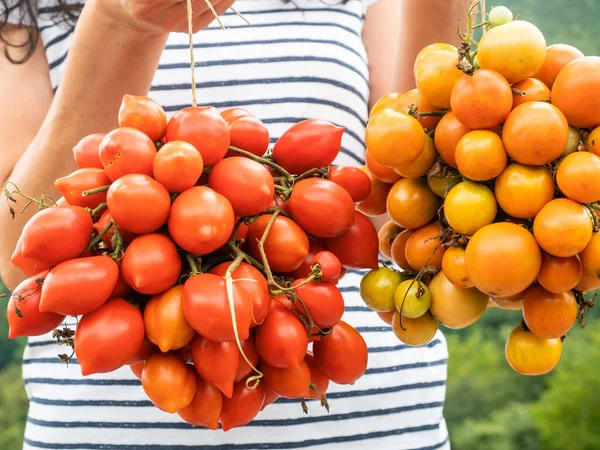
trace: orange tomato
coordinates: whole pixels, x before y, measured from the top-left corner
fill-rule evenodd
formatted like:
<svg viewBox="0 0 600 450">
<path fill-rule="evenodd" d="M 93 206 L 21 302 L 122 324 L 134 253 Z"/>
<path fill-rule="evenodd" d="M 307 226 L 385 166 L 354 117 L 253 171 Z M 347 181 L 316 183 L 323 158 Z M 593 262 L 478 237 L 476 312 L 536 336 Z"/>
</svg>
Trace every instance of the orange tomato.
<svg viewBox="0 0 600 450">
<path fill-rule="evenodd" d="M 410 267 L 417 272 L 426 266 L 441 267 L 444 254 L 446 250 L 442 245 L 440 238 L 442 230 L 440 224 L 436 222 L 415 230 L 406 242 L 405 255 Z"/>
<path fill-rule="evenodd" d="M 561 357 L 562 351 L 562 343 L 560 338 L 552 339 L 544 339 L 537 336 L 532 332 L 522 330 L 519 326 L 510 333 L 506 343 L 505 354 L 509 365 L 517 372 L 524 375 L 542 375 L 551 371 L 558 363 Z"/>
<path fill-rule="evenodd" d="M 396 313 L 396 312 L 395 308 L 394 310 L 386 312 L 376 312 L 377 314 L 386 324 L 391 325 L 393 324 L 393 319 Z"/>
<path fill-rule="evenodd" d="M 584 249 L 579 255 L 581 261 L 581 265 L 584 272 L 595 277 L 595 278 L 600 279 L 600 233 L 594 233 L 590 241 Z"/>
<path fill-rule="evenodd" d="M 600 280 L 597 276 L 590 273 L 586 271 L 584 271 L 581 279 L 579 283 L 575 288 L 575 289 L 585 293 L 599 289 L 600 289 Z"/>
<path fill-rule="evenodd" d="M 513 295 L 525 290 L 536 278 L 541 266 L 541 251 L 533 235 L 523 227 L 509 222 L 500 222 L 488 225 L 477 231 L 470 240 L 466 248 L 465 258 L 468 277 L 478 289 L 489 295 L 503 297 Z"/>
<path fill-rule="evenodd" d="M 367 125 L 365 138 L 367 149 L 377 161 L 385 166 L 392 167 L 411 163 L 420 155 L 425 143 L 425 134 L 422 126 L 415 118 L 407 114 L 387 109 L 379 112 L 372 117 Z"/>
<path fill-rule="evenodd" d="M 380 216 L 386 212 L 386 201 L 389 193 L 392 187 L 392 184 L 385 183 L 380 181 L 372 175 L 366 166 L 361 169 L 369 176 L 371 183 L 371 190 L 369 196 L 363 201 L 356 205 L 356 210 L 370 217 Z"/>
<path fill-rule="evenodd" d="M 465 260 L 465 248 L 454 246 L 456 247 L 451 247 L 446 250 L 443 256 L 442 263 L 442 270 L 450 282 L 461 288 L 472 288 L 474 285 L 469 279 L 467 272 Z"/>
<path fill-rule="evenodd" d="M 540 271 L 538 275 L 538 283 L 545 289 L 551 293 L 560 294 L 571 290 L 579 283 L 582 277 L 582 263 L 577 255 L 564 258 L 551 256 L 543 257 Z"/>
<path fill-rule="evenodd" d="M 456 52 L 457 48 L 451 44 L 441 43 L 436 43 L 425 46 L 417 55 L 415 61 L 413 70 L 415 74 L 419 65 L 420 65 L 424 58 L 434 50 L 448 50 Z"/>
<path fill-rule="evenodd" d="M 505 120 L 512 108 L 513 101 L 511 88 L 505 78 L 497 72 L 489 70 L 482 69 L 477 71 L 472 75 L 464 75 L 455 83 L 451 96 L 451 109 L 461 123 L 472 129 L 482 129 L 495 127 Z"/>
<path fill-rule="evenodd" d="M 489 299 L 490 303 L 489 306 L 497 307 L 504 310 L 522 310 L 523 306 L 523 299 L 515 301 L 511 300 L 507 300 L 503 298 L 501 298 L 490 296 Z"/>
<path fill-rule="evenodd" d="M 391 323 L 395 334 L 398 339 L 405 344 L 412 346 L 421 346 L 427 344 L 433 339 L 439 328 L 439 324 L 429 311 L 417 318 L 413 319 L 405 317 L 396 311 L 393 315 Z"/>
<path fill-rule="evenodd" d="M 403 177 L 410 178 L 415 178 L 423 176 L 432 168 L 437 159 L 438 155 L 433 140 L 427 135 L 425 135 L 425 145 L 419 157 L 413 162 L 404 166 L 398 166 L 394 168 L 395 172 Z"/>
<path fill-rule="evenodd" d="M 506 151 L 510 157 L 521 164 L 538 165 L 544 165 L 558 158 L 562 153 L 567 143 L 569 131 L 569 125 L 565 117 L 560 110 L 551 104 L 544 102 L 527 102 L 515 108 L 507 118 L 502 131 L 502 138 Z"/>
<path fill-rule="evenodd" d="M 153 163 L 153 170 L 154 178 L 166 187 L 169 192 L 176 193 L 180 193 L 194 186 L 201 176 L 204 167 L 202 157 L 193 145 L 182 141 L 173 141 L 166 144 L 159 150 Z"/>
<path fill-rule="evenodd" d="M 380 229 L 378 233 L 379 245 L 379 250 L 383 256 L 389 259 L 392 259 L 392 252 L 391 250 L 392 244 L 397 236 L 404 230 L 394 222 L 390 220 L 383 225 Z"/>
<path fill-rule="evenodd" d="M 600 157 L 600 127 L 597 127 L 593 130 L 592 130 L 588 136 L 586 144 L 588 150 Z M 577 136 L 579 139 L 579 134 L 577 131 Z"/>
<path fill-rule="evenodd" d="M 178 415 L 184 420 L 192 425 L 206 427 L 213 430 L 218 430 L 218 421 L 222 406 L 223 398 L 221 392 L 217 388 L 206 382 L 199 376 L 197 376 L 196 387 L 196 391 L 192 402 L 186 407 L 178 411 Z"/>
<path fill-rule="evenodd" d="M 596 76 L 600 70 L 600 57 L 594 56 L 589 56 L 576 59 L 564 67 L 558 75 L 552 88 L 552 103 L 564 113 L 570 125 L 580 128 L 594 127 L 600 125 L 600 79 Z"/>
<path fill-rule="evenodd" d="M 590 152 L 575 152 L 568 155 L 561 161 L 556 174 L 556 180 L 559 188 L 566 196 L 572 200 L 583 203 L 594 202 L 600 200 L 600 157 Z"/>
<path fill-rule="evenodd" d="M 475 181 L 488 181 L 500 175 L 506 166 L 507 162 L 507 155 L 502 140 L 496 133 L 485 130 L 476 130 L 465 134 L 458 143 L 455 152 L 456 163 L 460 172 L 466 177 Z"/>
<path fill-rule="evenodd" d="M 419 93 L 418 89 L 412 89 L 399 97 L 395 107 L 396 111 L 404 112 L 406 108 L 413 105 L 417 107 L 417 112 L 419 113 L 439 111 L 439 108 L 437 108 L 431 104 Z M 418 119 L 425 130 L 433 130 L 441 118 L 437 116 L 426 116 Z"/>
<path fill-rule="evenodd" d="M 432 105 L 439 108 L 449 108 L 452 89 L 457 81 L 462 77 L 463 72 L 456 67 L 458 63 L 458 55 L 456 50 L 450 50 L 439 49 L 431 51 L 423 57 L 416 69 L 415 78 L 417 88 L 421 95 Z"/>
<path fill-rule="evenodd" d="M 444 202 L 444 215 L 450 227 L 460 234 L 471 235 L 484 226 L 493 222 L 497 213 L 497 206 L 496 201 L 492 192 L 487 186 L 469 181 L 464 181 L 453 187 L 448 193 Z"/>
<path fill-rule="evenodd" d="M 549 292 L 539 285 L 534 285 L 528 289 L 523 302 L 523 317 L 529 330 L 541 338 L 550 339 L 563 337 L 573 326 L 577 318 L 579 308 L 574 295 L 570 291 L 557 294 Z"/>
<path fill-rule="evenodd" d="M 415 231 L 408 229 L 401 232 L 394 240 L 391 247 L 391 251 L 392 259 L 394 263 L 404 270 L 410 270 L 410 265 L 406 258 L 406 248 L 407 242 L 410 237 Z"/>
<path fill-rule="evenodd" d="M 453 112 L 449 112 L 442 117 L 435 130 L 434 137 L 435 145 L 440 156 L 444 161 L 445 163 L 454 168 L 457 168 L 455 153 L 457 145 L 461 138 L 472 130 L 458 120 Z"/>
<path fill-rule="evenodd" d="M 535 101 L 549 100 L 551 95 L 550 90 L 543 82 L 534 78 L 528 78 L 517 83 L 512 86 L 515 90 L 521 91 L 524 95 L 513 93 L 512 96 L 512 110 L 521 104 L 528 102 Z"/>
<path fill-rule="evenodd" d="M 387 201 L 387 211 L 391 219 L 404 228 L 412 229 L 422 227 L 431 221 L 435 216 L 440 206 L 440 198 L 435 195 L 424 180 L 419 178 L 404 178 L 395 183 L 388 194 Z"/>
<path fill-rule="evenodd" d="M 512 217 L 524 219 L 533 219 L 545 205 L 554 198 L 555 190 L 554 181 L 551 173 L 546 167 L 540 166 L 528 166 L 515 163 L 511 163 L 496 180 L 494 188 L 496 200 L 502 209 Z"/>
<path fill-rule="evenodd" d="M 533 77 L 544 83 L 548 88 L 552 88 L 556 78 L 562 69 L 573 60 L 584 57 L 584 54 L 576 48 L 566 44 L 555 44 L 547 47 L 546 52 L 546 56 L 543 65 Z"/>
<path fill-rule="evenodd" d="M 535 218 L 533 226 L 533 232 L 540 247 L 552 255 L 562 257 L 568 257 L 580 253 L 588 244 L 592 237 L 593 226 L 591 216 L 584 206 L 565 198 L 561 198 L 553 200 L 544 206 Z"/>
<path fill-rule="evenodd" d="M 391 168 L 385 166 L 381 164 L 373 157 L 371 153 L 367 151 L 365 155 L 365 160 L 366 166 L 371 174 L 378 180 L 382 182 L 392 184 L 402 178 L 402 177 Z"/>
<path fill-rule="evenodd" d="M 397 103 L 399 98 L 402 94 L 400 93 L 390 93 L 380 98 L 371 109 L 369 117 L 372 117 L 380 111 L 386 109 L 394 109 Z"/>
</svg>

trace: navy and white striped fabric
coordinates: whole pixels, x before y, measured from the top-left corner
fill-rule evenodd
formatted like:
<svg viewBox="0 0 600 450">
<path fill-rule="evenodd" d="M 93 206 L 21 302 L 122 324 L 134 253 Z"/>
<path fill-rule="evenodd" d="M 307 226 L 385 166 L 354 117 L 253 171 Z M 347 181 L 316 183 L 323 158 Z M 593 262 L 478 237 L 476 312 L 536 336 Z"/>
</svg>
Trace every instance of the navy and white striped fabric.
<svg viewBox="0 0 600 450">
<path fill-rule="evenodd" d="M 448 435 L 442 413 L 445 390 L 447 354 L 446 341 L 440 332 L 429 345 L 417 349 L 402 345 L 379 317 L 364 306 L 357 292 L 361 273 L 352 270 L 340 284 L 346 299 L 345 319 L 362 333 L 370 348 L 368 373 L 353 386 L 331 386 L 329 396 L 332 412 L 328 414 L 318 404 L 309 403 L 310 413 L 304 416 L 298 401 L 280 400 L 266 409 L 249 426 L 226 433 L 193 428 L 175 416 L 162 412 L 151 405 L 137 380 L 127 367 L 113 373 L 82 377 L 76 362 L 67 367 L 58 362 L 56 355 L 65 351 L 55 345 L 49 335 L 31 339 L 25 353 L 23 375 L 31 402 L 25 436 L 25 449 L 121 450 L 216 449 L 244 450 L 267 449 L 361 449 L 365 448 L 429 450 L 449 448 Z M 331 1 L 298 0 L 295 5 L 277 0 L 238 0 L 236 7 L 253 23 L 249 27 L 231 12 L 222 18 L 228 29 L 222 32 L 215 23 L 195 36 L 199 101 L 221 109 L 237 105 L 249 109 L 268 124 L 274 140 L 292 124 L 306 118 L 322 118 L 344 126 L 343 151 L 336 163 L 360 166 L 364 160 L 364 134 L 368 113 L 367 101 L 369 96 L 368 63 L 361 37 L 364 15 L 371 0 L 352 0 L 344 5 L 330 6 Z M 175 34 L 170 37 L 156 74 L 150 95 L 171 113 L 191 104 L 187 35 Z M 39 22 L 54 88 L 60 83 L 72 36 L 70 32 L 45 20 L 42 15 Z M 41 10 L 47 7 L 50 0 L 43 0 Z"/>
</svg>

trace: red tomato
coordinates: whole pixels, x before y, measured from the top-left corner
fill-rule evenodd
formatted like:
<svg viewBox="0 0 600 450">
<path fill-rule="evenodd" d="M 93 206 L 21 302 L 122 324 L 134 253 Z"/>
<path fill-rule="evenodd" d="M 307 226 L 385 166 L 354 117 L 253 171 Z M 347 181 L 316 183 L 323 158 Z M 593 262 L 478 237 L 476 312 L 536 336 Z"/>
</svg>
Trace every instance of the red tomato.
<svg viewBox="0 0 600 450">
<path fill-rule="evenodd" d="M 107 133 L 95 133 L 82 138 L 73 149 L 74 158 L 78 168 L 96 168 L 103 169 L 103 166 L 100 160 L 99 151 L 100 143 Z"/>
<path fill-rule="evenodd" d="M 273 156 L 276 162 L 292 174 L 301 174 L 313 168 L 318 168 L 328 166 L 334 161 L 340 151 L 342 138 L 345 128 L 337 126 L 327 121 L 318 119 L 308 119 L 295 124 L 291 127 L 278 139 L 273 148 Z"/>
<path fill-rule="evenodd" d="M 295 221 L 308 233 L 320 237 L 335 237 L 345 232 L 354 224 L 354 203 L 349 193 L 339 185 L 329 180 L 317 178 L 309 178 L 300 181 L 295 184 L 289 201 L 290 211 Z"/>
<path fill-rule="evenodd" d="M 264 402 L 265 394 L 265 383 L 261 382 L 253 389 L 248 388 L 245 379 L 235 384 L 232 399 L 223 399 L 223 405 L 219 420 L 222 426 L 224 432 L 233 428 L 243 426 L 247 424 L 253 420 L 259 412 Z"/>
<path fill-rule="evenodd" d="M 134 306 L 122 299 L 114 299 L 107 302 L 96 310 L 83 316 L 80 320 L 76 330 L 75 339 L 75 353 L 81 367 L 82 376 L 98 373 L 104 373 L 111 372 L 125 365 L 140 350 L 144 337 L 144 324 L 141 312 Z"/>
<path fill-rule="evenodd" d="M 329 168 L 329 174 L 328 179 L 333 182 L 343 187 L 350 195 L 355 203 L 361 202 L 367 199 L 371 192 L 371 182 L 367 174 L 362 170 L 358 168 L 350 166 L 334 166 Z"/>
<path fill-rule="evenodd" d="M 141 381 L 142 378 L 143 368 L 145 364 L 145 361 L 139 361 L 139 362 L 131 364 L 129 364 L 129 366 L 134 375 Z"/>
<path fill-rule="evenodd" d="M 331 281 L 336 279 L 340 276 L 342 268 L 341 263 L 337 257 L 332 253 L 328 251 L 321 251 L 314 256 L 313 264 L 319 264 L 322 273 L 321 277 L 321 281 Z"/>
<path fill-rule="evenodd" d="M 241 341 L 242 351 L 243 349 L 244 354 L 252 364 L 256 368 L 260 358 L 257 350 L 255 344 L 255 339 L 253 334 L 249 338 Z M 238 360 L 239 361 L 238 368 L 235 379 L 236 382 L 238 382 L 252 374 L 254 370 L 246 361 L 246 360 L 240 351 L 239 353 Z"/>
<path fill-rule="evenodd" d="M 320 341 L 314 343 L 313 349 L 314 357 L 316 362 L 330 380 L 338 384 L 352 384 L 362 376 L 366 371 L 368 359 L 368 351 L 367 346 L 363 338 L 358 331 L 344 321 L 341 321 L 333 327 L 333 332 Z"/>
<path fill-rule="evenodd" d="M 154 353 L 157 347 L 145 336 L 141 345 L 137 352 L 134 355 L 127 363 L 130 366 L 141 362 L 142 363 L 146 361 L 150 357 L 152 353 Z M 141 369 L 140 374 L 141 376 Z"/>
<path fill-rule="evenodd" d="M 278 196 L 275 196 L 269 205 L 268 208 L 279 208 L 282 212 L 288 216 L 292 215 L 291 214 L 289 208 L 289 203 L 290 202 L 281 200 Z"/>
<path fill-rule="evenodd" d="M 184 313 L 191 326 L 200 334 L 210 340 L 219 342 L 234 340 L 236 336 L 234 332 L 230 307 L 224 278 L 213 274 L 201 274 L 189 278 L 184 285 Z M 239 339 L 248 339 L 250 326 L 252 319 L 252 300 L 246 291 L 234 283 L 232 291 L 233 295 L 232 301 L 235 309 L 236 325 Z"/>
<path fill-rule="evenodd" d="M 53 266 L 67 260 L 75 258 L 86 250 L 93 228 L 92 218 L 89 213 L 83 208 L 76 206 L 59 206 L 45 209 L 38 212 L 24 226 L 20 240 L 23 257 L 30 258 L 45 264 Z"/>
<path fill-rule="evenodd" d="M 259 270 L 248 264 L 242 262 L 231 274 L 235 284 L 249 295 L 252 301 L 252 319 L 251 327 L 261 324 L 269 313 L 271 302 L 271 296 L 266 278 L 262 274 Z M 225 262 L 211 269 L 209 273 L 221 276 L 224 276 L 232 263 L 230 262 Z"/>
<path fill-rule="evenodd" d="M 235 224 L 235 219 L 233 209 L 230 203 L 225 197 L 209 188 L 200 186 L 196 186 L 182 193 L 173 203 L 168 221 L 169 232 L 174 241 L 187 252 L 199 255 L 209 254 L 225 244 L 231 235 Z"/>
<path fill-rule="evenodd" d="M 178 415 L 185 421 L 195 426 L 199 426 L 208 428 L 214 430 L 218 430 L 218 422 L 222 407 L 223 400 L 221 392 L 216 388 L 210 384 L 205 382 L 200 376 L 196 376 L 196 391 L 192 401 L 188 406 L 179 410 Z"/>
<path fill-rule="evenodd" d="M 270 144 L 270 138 L 268 129 L 262 121 L 253 115 L 248 115 L 236 118 L 231 121 L 228 121 L 230 128 L 231 142 L 231 146 L 244 150 L 259 156 L 263 156 L 266 152 Z"/>
<path fill-rule="evenodd" d="M 308 284 L 296 288 L 295 292 L 306 307 L 315 324 L 322 329 L 329 328 L 339 322 L 344 312 L 344 300 L 342 294 L 334 284 L 327 282 L 316 283 L 313 281 Z M 305 314 L 305 310 L 300 303 L 296 303 L 295 308 L 300 314 Z M 293 286 L 297 286 L 305 281 L 305 279 L 299 279 L 294 281 Z"/>
<path fill-rule="evenodd" d="M 111 181 L 106 174 L 104 170 L 95 168 L 82 168 L 64 177 L 57 179 L 54 184 L 55 188 L 61 193 L 69 205 L 85 207 L 93 209 L 102 203 L 106 203 L 106 191 L 100 192 L 86 197 L 82 196 L 82 192 L 88 190 L 110 185 Z"/>
<path fill-rule="evenodd" d="M 262 325 L 256 329 L 256 347 L 260 356 L 269 364 L 273 366 L 282 368 L 291 367 L 297 364 L 304 358 L 308 345 L 308 337 L 306 329 L 298 317 L 294 313 L 278 302 L 274 302 L 269 314 Z"/>
<path fill-rule="evenodd" d="M 368 217 L 356 210 L 355 222 L 353 226 L 344 234 L 326 240 L 325 246 L 327 250 L 337 256 L 343 266 L 347 268 L 351 268 L 374 269 L 378 268 L 378 234 L 373 224 Z"/>
<path fill-rule="evenodd" d="M 279 399 L 279 395 L 276 393 L 269 387 L 265 385 L 265 396 L 263 404 L 261 408 L 261 412 L 263 410 L 269 405 L 273 403 L 277 400 Z"/>
<path fill-rule="evenodd" d="M 268 170 L 260 163 L 244 157 L 233 156 L 220 161 L 213 167 L 209 176 L 209 187 L 229 200 L 237 217 L 253 216 L 265 210 L 273 200 L 274 192 L 274 180 Z"/>
<path fill-rule="evenodd" d="M 11 257 L 11 263 L 22 271 L 25 275 L 30 276 L 37 274 L 46 270 L 50 268 L 49 264 L 42 263 L 34 259 L 23 256 L 22 244 L 23 246 L 23 240 L 21 237 L 18 241 L 12 256 Z"/>
<path fill-rule="evenodd" d="M 132 174 L 141 174 L 149 176 L 153 176 L 153 163 L 156 156 L 156 147 L 150 138 L 142 132 L 132 128 L 117 128 L 106 135 L 101 142 L 99 152 L 100 159 L 108 177 L 113 181 L 115 181 L 125 175 Z"/>
<path fill-rule="evenodd" d="M 180 193 L 194 186 L 198 181 L 202 174 L 204 166 L 202 157 L 198 151 L 191 144 L 181 141 L 173 141 L 164 145 L 158 152 L 153 164 L 153 172 L 154 178 L 166 187 L 169 192 Z"/>
<path fill-rule="evenodd" d="M 149 295 L 157 294 L 165 291 L 176 284 L 180 275 L 182 264 L 176 246 L 166 235 L 154 233 L 137 237 L 130 243 L 121 262 L 121 271 L 126 282 L 138 292 Z"/>
<path fill-rule="evenodd" d="M 119 274 L 119 267 L 111 257 L 105 256 L 93 256 L 65 261 L 51 269 L 44 283 L 39 307 L 41 312 L 53 312 L 58 314 L 76 316 L 88 313 L 98 308 L 108 300 L 116 284 Z"/>
<path fill-rule="evenodd" d="M 230 125 L 240 118 L 248 116 L 254 116 L 252 113 L 245 109 L 237 107 L 233 107 L 222 111 L 220 114 Z"/>
<path fill-rule="evenodd" d="M 139 234 L 151 233 L 157 230 L 168 220 L 171 203 L 170 196 L 167 190 L 162 184 L 146 175 L 136 174 L 130 174 L 120 178 L 112 184 L 107 194 L 107 205 L 118 226 L 124 230 Z"/>
<path fill-rule="evenodd" d="M 308 364 L 303 360 L 294 366 L 286 368 L 280 368 L 272 366 L 266 363 L 261 363 L 261 370 L 264 375 L 264 381 L 272 390 L 280 396 L 286 398 L 300 398 L 305 397 L 309 389 L 311 378 L 311 373 Z"/>
<path fill-rule="evenodd" d="M 118 116 L 120 127 L 131 127 L 143 132 L 153 141 L 159 141 L 164 137 L 167 124 L 167 118 L 164 110 L 156 101 L 144 96 L 135 96 L 127 94 L 123 97 Z"/>
<path fill-rule="evenodd" d="M 238 357 L 239 353 L 236 342 L 234 341 L 213 342 L 201 336 L 197 335 L 192 342 L 191 349 L 191 355 L 194 367 L 204 380 L 218 388 L 227 398 L 231 398 L 233 392 L 233 388 L 238 368 L 239 361 Z"/>
<path fill-rule="evenodd" d="M 183 285 L 177 285 L 163 293 L 151 298 L 146 305 L 143 312 L 146 333 L 150 341 L 157 345 L 161 351 L 165 353 L 171 350 L 176 350 L 185 346 L 190 343 L 195 334 L 195 330 L 191 327 L 185 318 L 183 307 Z"/>
<path fill-rule="evenodd" d="M 127 284 L 122 275 L 121 270 L 119 273 L 119 277 L 117 280 L 115 287 L 111 293 L 110 298 L 126 298 L 132 291 L 132 287 Z"/>
<path fill-rule="evenodd" d="M 196 381 L 197 377 L 191 366 L 186 364 L 175 355 L 171 353 L 164 353 L 156 352 L 147 361 L 144 366 L 142 374 L 142 386 L 147 396 L 157 408 L 170 413 L 175 413 L 184 408 L 190 405 L 196 393 Z"/>
<path fill-rule="evenodd" d="M 229 127 L 227 123 L 214 107 L 210 106 L 203 107 L 191 107 L 185 108 L 175 113 L 168 122 L 166 133 L 166 141 L 182 140 L 191 144 L 201 153 L 206 168 L 212 166 L 222 159 L 228 151 L 230 144 L 230 136 Z"/>
<path fill-rule="evenodd" d="M 317 364 L 314 359 L 314 357 L 311 353 L 307 353 L 304 360 L 306 361 L 310 370 L 311 378 L 311 386 L 308 395 L 305 397 L 310 398 L 319 399 L 326 394 L 329 384 L 330 380 L 329 379 Z"/>
<path fill-rule="evenodd" d="M 306 257 L 300 266 L 296 269 L 288 274 L 290 277 L 295 279 L 300 278 L 307 278 L 311 274 L 315 256 L 320 252 L 324 250 L 324 247 L 320 240 L 318 241 L 311 238 L 309 241 L 309 251 Z"/>
<path fill-rule="evenodd" d="M 264 250 L 271 269 L 276 272 L 290 272 L 298 268 L 307 256 L 309 249 L 309 240 L 307 235 L 298 224 L 283 216 L 277 216 L 264 243 Z M 261 216 L 249 226 L 247 240 L 247 247 L 251 255 L 260 261 L 261 259 L 258 244 L 272 216 L 270 214 Z"/>
<path fill-rule="evenodd" d="M 97 233 L 101 233 L 109 224 L 113 219 L 112 215 L 109 210 L 105 210 L 98 221 L 94 223 L 93 228 Z M 114 225 L 111 225 L 107 232 L 103 236 L 102 241 L 108 248 L 113 249 L 113 245 L 112 240 L 115 233 L 115 229 Z M 125 243 L 129 243 L 138 236 L 136 234 L 129 231 L 120 229 L 121 235 Z"/>
<path fill-rule="evenodd" d="M 45 334 L 56 328 L 64 319 L 63 315 L 52 313 L 39 311 L 39 306 L 43 284 L 48 272 L 44 271 L 21 282 L 14 290 L 8 301 L 7 310 L 7 316 L 9 327 L 8 338 L 13 339 L 22 336 L 37 336 Z"/>
</svg>

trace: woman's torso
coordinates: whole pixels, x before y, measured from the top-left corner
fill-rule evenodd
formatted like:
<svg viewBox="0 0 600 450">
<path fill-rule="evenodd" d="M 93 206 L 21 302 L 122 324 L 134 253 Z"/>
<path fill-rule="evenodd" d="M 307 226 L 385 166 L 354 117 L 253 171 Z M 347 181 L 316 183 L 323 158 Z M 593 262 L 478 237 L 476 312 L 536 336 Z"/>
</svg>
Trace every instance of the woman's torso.
<svg viewBox="0 0 600 450">
<path fill-rule="evenodd" d="M 358 294 L 359 272 L 351 272 L 340 283 L 346 302 L 345 319 L 361 331 L 370 348 L 368 373 L 353 386 L 331 385 L 329 395 L 331 410 L 329 414 L 317 404 L 309 403 L 310 414 L 304 415 L 298 401 L 281 400 L 267 408 L 248 426 L 225 433 L 193 428 L 174 415 L 163 413 L 151 405 L 136 378 L 127 366 L 113 373 L 82 377 L 76 362 L 67 366 L 59 363 L 56 355 L 67 351 L 53 343 L 50 335 L 30 339 L 24 358 L 24 377 L 31 402 L 25 437 L 25 448 L 151 450 L 199 448 L 240 450 L 309 448 L 330 449 L 359 449 L 374 445 L 382 449 L 443 449 L 449 446 L 442 410 L 445 392 L 447 349 L 443 335 L 439 333 L 426 347 L 412 348 L 400 344 L 389 327 L 365 307 Z M 222 109 L 236 105 L 250 110 L 267 124 L 274 140 L 291 125 L 306 118 L 322 118 L 344 126 L 343 151 L 335 163 L 360 166 L 364 159 L 364 133 L 368 112 L 368 65 L 361 37 L 365 0 L 352 0 L 342 7 L 309 0 L 295 2 L 304 10 L 278 0 L 238 0 L 235 6 L 252 22 L 249 27 L 231 12 L 222 17 L 228 30 L 222 32 L 216 23 L 194 36 L 198 101 Z M 189 53 L 186 34 L 172 34 L 169 39 L 149 95 L 158 101 L 171 114 L 191 103 Z M 72 33 L 39 19 L 54 87 L 60 82 Z"/>
</svg>

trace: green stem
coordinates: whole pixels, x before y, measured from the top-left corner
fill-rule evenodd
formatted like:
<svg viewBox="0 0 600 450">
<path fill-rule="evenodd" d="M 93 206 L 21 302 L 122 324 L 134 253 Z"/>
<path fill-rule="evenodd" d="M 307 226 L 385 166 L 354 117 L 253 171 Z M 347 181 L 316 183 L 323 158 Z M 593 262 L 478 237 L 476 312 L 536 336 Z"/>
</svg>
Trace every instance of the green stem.
<svg viewBox="0 0 600 450">
<path fill-rule="evenodd" d="M 186 258 L 191 270 L 191 274 L 194 275 L 199 274 L 200 272 L 197 264 L 196 257 L 190 253 L 186 253 Z"/>
<path fill-rule="evenodd" d="M 88 190 L 82 192 L 82 196 L 85 197 L 93 195 L 99 193 L 104 192 L 109 190 L 110 186 L 111 185 L 106 185 L 108 186 L 104 186 Z"/>
<path fill-rule="evenodd" d="M 124 240 L 119 228 L 118 224 L 116 222 L 112 221 L 114 225 L 114 234 L 111 240 L 114 249 L 113 254 L 113 259 L 118 263 L 120 262 L 121 258 L 120 254 L 123 248 L 124 244 Z"/>
<path fill-rule="evenodd" d="M 300 175 L 294 180 L 295 182 L 296 183 L 301 180 L 312 177 L 315 175 L 319 175 L 320 177 L 327 178 L 329 173 L 329 168 L 327 167 L 323 167 L 321 168 L 314 168 Z"/>
<path fill-rule="evenodd" d="M 292 182 L 293 176 L 286 170 L 282 167 L 270 160 L 262 157 L 259 157 L 251 153 L 241 149 L 234 147 L 230 147 L 229 150 L 236 153 L 243 155 L 255 161 L 268 166 L 272 168 L 278 172 L 285 177 L 286 181 Z"/>
<path fill-rule="evenodd" d="M 100 211 L 107 207 L 107 203 L 102 203 L 97 206 L 97 207 L 93 209 L 89 209 L 89 211 L 92 216 L 96 216 Z"/>
<path fill-rule="evenodd" d="M 108 231 L 115 225 L 115 221 L 111 220 L 105 227 L 104 229 L 100 231 L 98 235 L 89 242 L 87 247 L 86 250 L 90 250 L 91 249 L 96 245 L 101 242 L 101 241 Z"/>
</svg>

